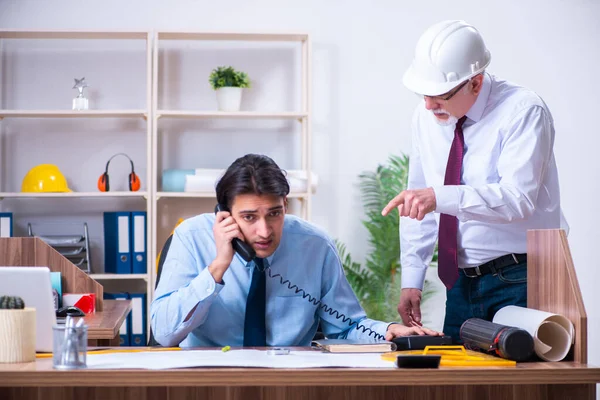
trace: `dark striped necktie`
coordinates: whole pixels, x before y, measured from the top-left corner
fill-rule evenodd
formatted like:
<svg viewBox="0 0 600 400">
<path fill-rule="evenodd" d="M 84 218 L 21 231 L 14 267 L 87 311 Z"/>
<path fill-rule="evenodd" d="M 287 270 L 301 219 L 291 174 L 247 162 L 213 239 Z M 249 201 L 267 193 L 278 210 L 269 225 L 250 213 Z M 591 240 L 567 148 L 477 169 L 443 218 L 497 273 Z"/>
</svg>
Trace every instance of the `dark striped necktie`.
<svg viewBox="0 0 600 400">
<path fill-rule="evenodd" d="M 441 213 L 440 218 L 438 244 L 438 274 L 441 280 L 448 289 L 451 289 L 458 278 L 458 222 L 457 217 Z M 444 185 L 460 185 L 464 150 L 464 139 L 462 126 L 467 116 L 463 116 L 457 123 L 455 128 L 454 137 L 449 154 L 445 176 Z"/>
<path fill-rule="evenodd" d="M 266 346 L 266 320 L 265 316 L 266 298 L 266 278 L 264 262 L 263 258 L 254 258 L 255 267 L 253 268 L 252 279 L 247 300 L 245 316 L 244 331 L 244 346 Z"/>
</svg>

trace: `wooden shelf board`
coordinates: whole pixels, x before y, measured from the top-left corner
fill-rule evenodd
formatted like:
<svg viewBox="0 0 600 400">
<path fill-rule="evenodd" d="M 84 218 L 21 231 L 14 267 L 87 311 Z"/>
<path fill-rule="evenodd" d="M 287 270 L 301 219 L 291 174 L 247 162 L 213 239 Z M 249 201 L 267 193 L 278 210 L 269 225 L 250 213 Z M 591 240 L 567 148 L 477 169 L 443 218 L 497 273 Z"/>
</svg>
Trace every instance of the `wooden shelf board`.
<svg viewBox="0 0 600 400">
<path fill-rule="evenodd" d="M 84 110 L 80 111 L 70 110 L 0 110 L 0 118 L 127 118 L 138 117 L 142 118 L 146 117 L 147 113 L 145 110 Z"/>
<path fill-rule="evenodd" d="M 302 33 L 258 33 L 214 32 L 158 32 L 157 36 L 159 40 L 197 40 L 246 41 L 298 41 L 300 42 L 308 39 L 308 34 Z"/>
<path fill-rule="evenodd" d="M 148 274 L 89 274 L 88 276 L 96 280 L 132 280 L 139 279 L 148 280 Z"/>
<path fill-rule="evenodd" d="M 148 32 L 108 31 L 58 31 L 46 30 L 42 31 L 20 30 L 0 30 L 0 39 L 148 39 L 149 35 Z"/>
<path fill-rule="evenodd" d="M 299 119 L 307 117 L 308 114 L 304 112 L 269 112 L 247 111 L 230 112 L 208 111 L 167 110 L 157 110 L 156 115 L 157 118 L 187 118 L 191 119 L 212 118 L 216 119 L 220 118 L 235 119 Z"/>
<path fill-rule="evenodd" d="M 160 200 L 160 198 L 215 198 L 216 196 L 214 192 L 157 192 L 157 196 Z M 304 198 L 308 196 L 308 194 L 304 192 L 300 192 L 296 193 L 293 192 L 288 195 L 288 198 Z"/>
<path fill-rule="evenodd" d="M 147 191 L 141 192 L 77 192 L 55 193 L 40 193 L 18 192 L 0 192 L 0 198 L 104 198 L 127 197 L 143 197 L 148 195 Z"/>
</svg>

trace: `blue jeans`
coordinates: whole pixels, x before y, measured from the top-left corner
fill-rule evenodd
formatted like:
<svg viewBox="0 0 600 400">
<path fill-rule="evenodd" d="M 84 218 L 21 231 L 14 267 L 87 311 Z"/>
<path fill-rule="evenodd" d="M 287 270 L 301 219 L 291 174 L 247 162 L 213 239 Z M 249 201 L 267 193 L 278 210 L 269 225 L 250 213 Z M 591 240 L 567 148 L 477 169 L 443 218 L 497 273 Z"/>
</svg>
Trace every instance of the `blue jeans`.
<svg viewBox="0 0 600 400">
<path fill-rule="evenodd" d="M 469 318 L 479 318 L 491 321 L 496 312 L 507 305 L 513 305 L 527 307 L 527 262 L 502 268 L 496 276 L 489 274 L 474 278 L 467 277 L 460 269 L 458 279 L 453 287 L 447 291 L 446 310 L 443 333 L 452 337 L 455 342 L 461 343 L 459 335 L 461 325 Z"/>
</svg>

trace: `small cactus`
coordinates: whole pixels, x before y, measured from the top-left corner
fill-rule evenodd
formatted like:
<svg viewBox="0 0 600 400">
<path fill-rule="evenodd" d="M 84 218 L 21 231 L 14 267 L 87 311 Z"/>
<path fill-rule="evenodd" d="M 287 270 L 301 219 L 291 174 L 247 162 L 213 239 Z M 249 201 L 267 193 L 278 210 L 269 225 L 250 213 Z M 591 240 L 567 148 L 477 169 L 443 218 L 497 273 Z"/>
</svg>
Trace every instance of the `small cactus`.
<svg viewBox="0 0 600 400">
<path fill-rule="evenodd" d="M 1 296 L 0 299 L 0 309 L 23 309 L 26 307 L 22 298 L 17 296 Z"/>
</svg>

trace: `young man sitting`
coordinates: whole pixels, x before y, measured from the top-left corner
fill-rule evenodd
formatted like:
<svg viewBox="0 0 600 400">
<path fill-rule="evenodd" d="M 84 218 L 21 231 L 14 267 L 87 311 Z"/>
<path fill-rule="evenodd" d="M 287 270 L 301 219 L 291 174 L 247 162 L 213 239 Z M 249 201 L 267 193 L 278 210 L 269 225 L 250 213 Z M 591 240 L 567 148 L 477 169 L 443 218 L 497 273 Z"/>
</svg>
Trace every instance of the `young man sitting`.
<svg viewBox="0 0 600 400">
<path fill-rule="evenodd" d="M 356 339 L 365 341 L 409 335 L 441 335 L 429 329 L 368 319 L 346 278 L 334 243 L 324 232 L 302 219 L 286 214 L 289 186 L 283 171 L 267 156 L 249 154 L 236 160 L 227 170 L 216 186 L 217 201 L 226 211 L 199 215 L 185 221 L 175 229 L 151 308 L 151 326 L 157 342 L 164 346 L 198 347 L 243 346 L 309 346 L 319 325 L 326 337 Z M 248 262 L 233 248 L 232 242 L 237 237 L 253 249 L 256 257 Z"/>
</svg>

